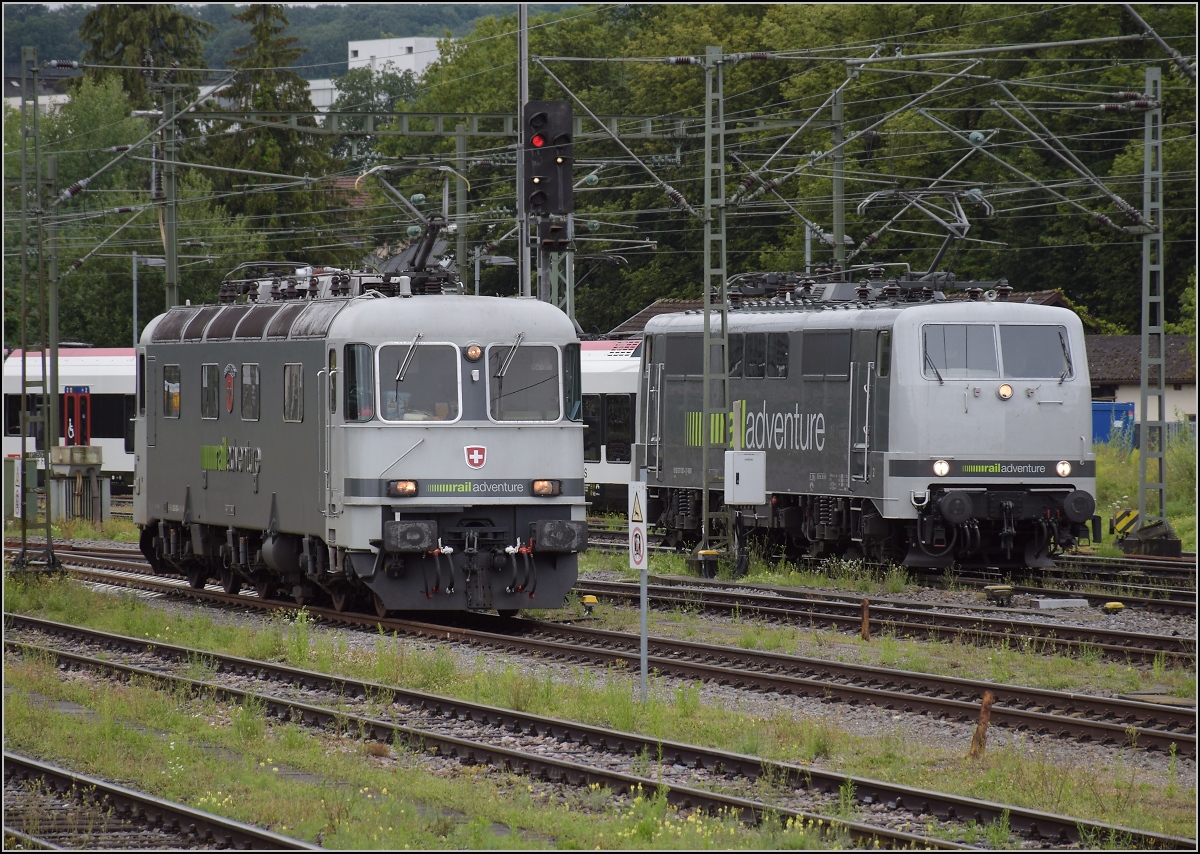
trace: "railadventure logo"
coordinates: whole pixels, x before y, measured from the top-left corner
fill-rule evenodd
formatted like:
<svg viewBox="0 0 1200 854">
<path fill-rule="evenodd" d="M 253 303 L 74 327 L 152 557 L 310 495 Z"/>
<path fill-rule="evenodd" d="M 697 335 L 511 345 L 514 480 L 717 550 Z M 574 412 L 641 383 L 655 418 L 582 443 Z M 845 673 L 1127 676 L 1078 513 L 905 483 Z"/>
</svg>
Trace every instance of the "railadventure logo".
<svg viewBox="0 0 1200 854">
<path fill-rule="evenodd" d="M 523 481 L 467 481 L 440 482 L 421 484 L 429 494 L 447 493 L 502 494 L 520 494 L 526 491 L 527 483 Z"/>
<path fill-rule="evenodd" d="M 967 474 L 1043 474 L 1047 472 L 1047 466 L 1042 464 L 996 463 L 988 464 L 962 464 L 962 473 Z"/>
<path fill-rule="evenodd" d="M 803 412 L 797 403 L 792 411 L 769 411 L 765 400 L 759 410 L 750 410 L 746 400 L 736 400 L 731 413 L 715 413 L 711 415 L 710 433 L 713 442 L 723 443 L 728 439 L 730 448 L 734 447 L 733 435 L 727 433 L 726 426 L 731 421 L 740 436 L 742 450 L 824 450 L 826 437 L 826 422 L 823 412 Z M 685 430 L 686 445 L 701 446 L 704 442 L 702 412 L 688 412 Z"/>
</svg>

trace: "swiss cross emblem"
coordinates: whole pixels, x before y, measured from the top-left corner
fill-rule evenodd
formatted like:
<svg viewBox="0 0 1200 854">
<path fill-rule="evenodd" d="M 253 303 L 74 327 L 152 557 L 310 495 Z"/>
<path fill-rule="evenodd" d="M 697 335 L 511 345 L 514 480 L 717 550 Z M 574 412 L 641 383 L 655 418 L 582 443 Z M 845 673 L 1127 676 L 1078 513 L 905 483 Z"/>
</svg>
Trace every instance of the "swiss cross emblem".
<svg viewBox="0 0 1200 854">
<path fill-rule="evenodd" d="M 234 404 L 234 381 L 237 371 L 233 364 L 229 364 L 224 368 L 225 392 L 225 407 L 228 413 L 232 413 Z"/>
<path fill-rule="evenodd" d="M 480 446 L 466 446 L 465 451 L 466 461 L 468 466 L 475 469 L 481 468 L 484 466 L 486 458 L 486 447 Z"/>
</svg>

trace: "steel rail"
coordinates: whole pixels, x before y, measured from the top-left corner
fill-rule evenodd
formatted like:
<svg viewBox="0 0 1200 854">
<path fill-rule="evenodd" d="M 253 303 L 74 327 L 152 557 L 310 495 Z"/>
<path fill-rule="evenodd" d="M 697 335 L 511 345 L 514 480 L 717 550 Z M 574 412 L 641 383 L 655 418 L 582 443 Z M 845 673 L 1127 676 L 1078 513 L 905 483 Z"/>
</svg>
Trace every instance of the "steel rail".
<svg viewBox="0 0 1200 854">
<path fill-rule="evenodd" d="M 998 698 L 991 712 L 993 724 L 1041 734 L 1088 739 L 1103 744 L 1127 745 L 1135 737 L 1138 747 L 1169 751 L 1173 743 L 1180 755 L 1196 755 L 1195 711 L 1164 705 L 1015 686 L 682 641 L 652 637 L 650 664 L 658 673 L 741 687 L 852 703 L 867 702 L 884 708 L 944 716 L 963 721 L 976 720 L 982 695 L 989 690 Z M 380 627 L 409 635 L 540 655 L 552 658 L 637 668 L 639 662 L 638 635 L 552 623 L 500 618 L 489 619 L 498 629 L 539 633 L 554 640 L 409 620 L 387 619 L 309 606 L 310 615 L 327 621 L 376 630 Z M 189 587 L 183 581 L 152 578 L 136 572 L 123 576 L 73 568 L 72 573 L 90 580 L 251 609 L 271 611 L 295 606 L 289 603 Z"/>
<path fill-rule="evenodd" d="M 1116 631 L 1099 631 L 1089 628 L 949 613 L 916 606 L 900 606 L 891 602 L 877 600 L 869 604 L 871 631 L 890 631 L 900 636 L 922 635 L 935 639 L 951 637 L 989 645 L 1027 639 L 1050 651 L 1097 649 L 1110 657 L 1152 660 L 1159 656 L 1187 664 L 1195 660 L 1195 639 Z M 706 610 L 757 616 L 785 622 L 826 622 L 838 627 L 858 631 L 862 624 L 862 597 L 857 603 L 823 597 L 794 597 L 715 589 L 683 591 L 662 584 L 649 586 L 651 606 L 662 608 L 702 608 Z M 607 582 L 583 579 L 575 585 L 576 592 L 636 601 L 640 595 L 638 587 L 628 582 Z"/>
<path fill-rule="evenodd" d="M 1082 831 L 1112 839 L 1112 833 L 1130 834 L 1148 848 L 1172 845 L 1188 840 L 972 798 L 921 789 L 784 762 L 778 762 L 707 747 L 654 738 L 365 681 L 175 645 L 163 644 L 39 619 L 12 615 L 13 627 L 26 627 L 129 652 L 150 653 L 180 663 L 204 659 L 219 672 L 284 682 L 299 687 L 333 692 L 341 696 L 382 699 L 390 696 L 392 703 L 407 705 L 417 712 L 451 720 L 467 720 L 490 727 L 587 745 L 611 753 L 658 756 L 661 762 L 686 765 L 755 780 L 764 776 L 795 788 L 834 795 L 851 783 L 858 801 L 885 803 L 944 819 L 990 823 L 1008 812 L 1010 826 L 1024 836 L 1070 844 L 1079 843 Z"/>
<path fill-rule="evenodd" d="M 389 744 L 408 745 L 411 749 L 454 758 L 468 765 L 486 764 L 509 771 L 577 787 L 598 784 L 622 793 L 637 789 L 649 793 L 662 793 L 670 803 L 685 808 L 699 808 L 714 814 L 723 813 L 737 815 L 743 823 L 757 824 L 769 818 L 814 822 L 847 832 L 855 841 L 962 850 L 973 846 L 759 802 L 746 798 L 677 785 L 668 786 L 650 778 L 554 758 L 360 715 L 336 708 L 226 686 L 214 682 L 192 679 L 46 647 L 5 641 L 6 650 L 54 657 L 62 667 L 82 668 L 124 680 L 137 678 L 242 705 L 251 702 L 261 703 L 266 715 Z"/>
<path fill-rule="evenodd" d="M 183 834 L 191 833 L 218 846 L 249 850 L 323 850 L 320 846 L 159 798 L 106 781 L 75 772 L 5 750 L 3 754 L 5 779 L 33 780 L 41 779 L 61 794 L 92 790 L 96 797 L 114 806 L 122 815 L 151 824 L 173 826 Z"/>
</svg>

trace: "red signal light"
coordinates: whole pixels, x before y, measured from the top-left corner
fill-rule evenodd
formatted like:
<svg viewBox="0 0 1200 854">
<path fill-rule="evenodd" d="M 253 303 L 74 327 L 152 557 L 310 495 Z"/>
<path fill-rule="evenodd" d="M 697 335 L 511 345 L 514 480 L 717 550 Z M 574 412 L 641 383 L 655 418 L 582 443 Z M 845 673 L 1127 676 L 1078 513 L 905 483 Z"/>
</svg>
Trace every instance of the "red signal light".
<svg viewBox="0 0 1200 854">
<path fill-rule="evenodd" d="M 539 133 L 531 137 L 530 144 L 535 148 L 540 148 L 545 146 L 546 142 L 546 137 Z"/>
</svg>

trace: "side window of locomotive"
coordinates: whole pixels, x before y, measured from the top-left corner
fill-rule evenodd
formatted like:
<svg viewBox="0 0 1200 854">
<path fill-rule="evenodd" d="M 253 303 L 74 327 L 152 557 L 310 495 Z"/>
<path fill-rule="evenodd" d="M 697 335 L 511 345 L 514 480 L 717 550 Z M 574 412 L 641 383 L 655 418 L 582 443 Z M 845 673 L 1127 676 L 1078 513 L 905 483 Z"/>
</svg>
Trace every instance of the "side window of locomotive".
<svg viewBox="0 0 1200 854">
<path fill-rule="evenodd" d="M 489 411 L 492 419 L 498 421 L 557 421 L 560 417 L 560 385 L 558 373 L 558 349 L 552 346 L 495 344 L 488 348 L 489 384 Z"/>
<path fill-rule="evenodd" d="M 163 366 L 163 415 L 167 418 L 180 418 L 181 398 L 180 368 L 178 364 Z"/>
<path fill-rule="evenodd" d="M 999 376 L 994 326 L 988 325 L 952 324 L 931 325 L 924 327 L 924 359 L 923 370 L 928 378 L 993 378 Z"/>
<path fill-rule="evenodd" d="M 248 421 L 258 421 L 260 417 L 260 386 L 259 365 L 243 363 L 241 367 L 241 419 Z"/>
<path fill-rule="evenodd" d="M 744 370 L 743 375 L 748 378 L 761 378 L 765 376 L 767 341 L 767 333 L 746 333 L 744 347 Z"/>
<path fill-rule="evenodd" d="M 380 389 L 382 406 L 381 417 L 388 421 L 451 421 L 459 418 L 459 372 L 460 354 L 456 347 L 443 344 L 428 344 L 418 341 L 380 347 L 379 355 Z M 349 358 L 347 353 L 347 383 L 351 374 Z"/>
<path fill-rule="evenodd" d="M 605 432 L 606 460 L 610 463 L 626 463 L 630 461 L 633 421 L 633 407 L 632 394 L 607 394 L 605 398 Z"/>
<path fill-rule="evenodd" d="M 201 369 L 201 419 L 214 420 L 218 417 L 218 397 L 220 389 L 220 382 L 221 374 L 218 364 L 202 364 Z"/>
<path fill-rule="evenodd" d="M 767 378 L 787 378 L 789 363 L 789 333 L 769 333 L 767 337 L 766 374 Z"/>
<path fill-rule="evenodd" d="M 850 346 L 851 339 L 849 331 L 805 331 L 801 338 L 801 371 L 804 378 L 828 380 L 843 380 L 849 378 Z"/>
<path fill-rule="evenodd" d="M 581 346 L 577 343 L 565 345 L 563 352 L 563 364 L 564 368 L 563 393 L 566 416 L 569 420 L 578 422 L 582 420 L 582 401 Z"/>
<path fill-rule="evenodd" d="M 336 349 L 330 349 L 328 356 L 329 407 L 331 413 L 335 413 L 337 406 L 337 358 Z"/>
<path fill-rule="evenodd" d="M 671 335 L 665 336 L 666 349 L 665 360 L 665 371 L 667 375 L 684 376 L 689 375 L 700 376 L 703 372 L 703 339 L 701 335 L 690 334 L 688 335 Z"/>
<path fill-rule="evenodd" d="M 303 365 L 299 363 L 288 363 L 284 365 L 283 384 L 283 421 L 288 422 L 298 423 L 303 422 L 304 407 L 303 386 Z"/>
<path fill-rule="evenodd" d="M 345 394 L 344 417 L 346 421 L 357 422 L 370 421 L 374 416 L 374 389 L 371 347 L 365 344 L 351 344 L 345 346 Z"/>
<path fill-rule="evenodd" d="M 146 413 L 146 355 L 143 353 L 138 356 L 136 373 L 137 375 L 138 413 L 143 417 Z"/>
<path fill-rule="evenodd" d="M 602 440 L 601 396 L 597 394 L 583 394 L 582 399 L 582 408 L 584 427 L 584 462 L 600 463 L 600 451 Z"/>
<path fill-rule="evenodd" d="M 729 336 L 729 374 L 730 378 L 739 378 L 743 375 L 744 365 L 744 343 L 745 336 L 741 333 L 731 333 Z"/>
<path fill-rule="evenodd" d="M 1074 374 L 1066 328 L 1059 326 L 1032 326 L 1000 325 L 1000 339 L 1003 364 L 1003 376 L 1007 378 L 1025 378 L 1068 379 Z"/>
<path fill-rule="evenodd" d="M 881 378 L 885 378 L 889 376 L 890 372 L 891 352 L 891 336 L 890 331 L 880 331 L 877 336 L 876 359 L 876 366 L 877 376 Z"/>
</svg>

